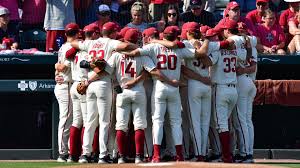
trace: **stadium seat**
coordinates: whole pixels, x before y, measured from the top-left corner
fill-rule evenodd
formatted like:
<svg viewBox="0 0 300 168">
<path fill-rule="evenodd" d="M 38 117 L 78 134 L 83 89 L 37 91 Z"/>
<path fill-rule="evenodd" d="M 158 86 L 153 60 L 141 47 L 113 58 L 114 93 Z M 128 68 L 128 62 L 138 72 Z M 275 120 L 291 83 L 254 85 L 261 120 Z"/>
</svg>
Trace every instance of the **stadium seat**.
<svg viewBox="0 0 300 168">
<path fill-rule="evenodd" d="M 39 29 L 31 29 L 33 30 L 29 30 L 22 32 L 21 30 L 20 35 L 20 48 L 23 49 L 36 48 L 41 51 L 45 51 L 46 41 L 46 32 Z"/>
</svg>

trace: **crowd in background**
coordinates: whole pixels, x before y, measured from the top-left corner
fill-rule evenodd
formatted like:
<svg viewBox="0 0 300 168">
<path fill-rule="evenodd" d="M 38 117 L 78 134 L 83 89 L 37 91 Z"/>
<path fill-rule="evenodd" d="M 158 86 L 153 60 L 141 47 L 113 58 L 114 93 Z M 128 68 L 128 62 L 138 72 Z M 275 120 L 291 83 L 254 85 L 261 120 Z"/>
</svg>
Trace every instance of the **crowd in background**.
<svg viewBox="0 0 300 168">
<path fill-rule="evenodd" d="M 195 21 L 201 25 L 206 25 L 213 28 L 221 20 L 224 18 L 245 22 L 251 34 L 259 37 L 259 44 L 257 47 L 259 53 L 270 54 L 296 54 L 300 52 L 299 35 L 300 31 L 298 27 L 299 21 L 298 13 L 299 9 L 299 2 L 296 1 L 288 3 L 282 0 L 244 0 L 237 0 L 238 6 L 227 6 L 225 10 L 216 7 L 216 3 L 224 3 L 224 1 L 207 0 L 141 0 L 139 3 L 134 0 L 28 0 L 1 0 L 0 5 L 0 40 L 6 45 L 1 47 L 9 50 L 14 41 L 15 43 L 13 48 L 17 48 L 19 40 L 20 31 L 23 32 L 32 29 L 38 29 L 45 30 L 47 34 L 45 51 L 50 52 L 57 51 L 59 47 L 65 40 L 64 31 L 64 27 L 71 22 L 76 22 L 82 28 L 89 24 L 96 24 L 101 29 L 104 23 L 109 21 L 113 21 L 119 24 L 120 29 L 126 26 L 136 28 L 141 32 L 147 28 L 152 27 L 156 27 L 161 33 L 168 25 L 178 25 L 181 29 L 182 23 Z"/>
</svg>

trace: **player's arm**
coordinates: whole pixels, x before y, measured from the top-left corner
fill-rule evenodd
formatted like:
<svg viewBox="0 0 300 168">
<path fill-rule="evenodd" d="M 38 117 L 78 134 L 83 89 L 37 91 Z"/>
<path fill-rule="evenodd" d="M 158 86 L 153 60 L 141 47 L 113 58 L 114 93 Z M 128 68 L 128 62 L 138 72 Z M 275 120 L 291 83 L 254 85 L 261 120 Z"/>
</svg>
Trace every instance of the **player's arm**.
<svg viewBox="0 0 300 168">
<path fill-rule="evenodd" d="M 122 42 L 118 44 L 115 49 L 117 52 L 125 51 L 129 51 L 137 49 L 139 47 L 135 44 Z"/>
<path fill-rule="evenodd" d="M 151 75 L 156 77 L 157 79 L 170 85 L 174 87 L 178 87 L 179 85 L 179 81 L 175 80 L 171 80 L 162 73 L 161 72 L 161 71 L 155 68 L 151 71 L 150 72 Z"/>
<path fill-rule="evenodd" d="M 67 51 L 65 56 L 67 59 L 71 59 L 75 58 L 76 54 L 78 51 L 78 49 L 74 47 L 73 47 Z"/>
<path fill-rule="evenodd" d="M 129 89 L 133 87 L 140 82 L 144 80 L 148 77 L 148 72 L 144 70 L 143 70 L 141 74 L 137 77 L 131 80 L 126 82 L 122 87 L 122 88 L 127 89 Z"/>
<path fill-rule="evenodd" d="M 243 34 L 242 35 L 245 40 L 246 44 L 245 43 L 245 48 L 247 52 L 247 54 L 246 58 L 251 58 L 252 56 L 252 47 L 250 41 L 250 39 L 247 35 Z"/>
<path fill-rule="evenodd" d="M 154 39 L 150 42 L 153 43 L 157 43 L 162 45 L 168 48 L 184 48 L 185 46 L 185 44 L 183 42 L 175 40 L 176 41 L 172 41 L 162 40 Z"/>
<path fill-rule="evenodd" d="M 55 65 L 55 69 L 59 72 L 63 72 L 69 67 L 67 65 L 60 63 L 56 63 Z"/>
<path fill-rule="evenodd" d="M 202 45 L 199 49 L 196 49 L 195 56 L 197 58 L 202 58 L 207 57 L 207 55 L 209 47 L 209 40 L 205 39 Z"/>
<path fill-rule="evenodd" d="M 196 73 L 190 69 L 183 65 L 181 67 L 181 71 L 183 74 L 185 76 L 190 79 L 198 80 L 199 81 L 207 85 L 210 85 L 211 83 L 211 82 L 210 78 L 201 76 L 200 74 Z"/>
<path fill-rule="evenodd" d="M 125 56 L 127 57 L 134 57 L 141 56 L 141 54 L 139 50 L 140 49 L 134 49 L 136 50 L 128 51 L 124 51 L 120 53 L 127 55 Z"/>
</svg>

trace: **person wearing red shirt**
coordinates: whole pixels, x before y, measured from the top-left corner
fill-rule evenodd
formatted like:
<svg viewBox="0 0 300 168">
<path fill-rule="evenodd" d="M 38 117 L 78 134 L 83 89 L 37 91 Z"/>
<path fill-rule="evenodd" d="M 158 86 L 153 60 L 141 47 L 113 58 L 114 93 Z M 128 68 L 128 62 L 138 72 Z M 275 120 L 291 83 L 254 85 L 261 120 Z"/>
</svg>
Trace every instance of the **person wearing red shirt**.
<svg viewBox="0 0 300 168">
<path fill-rule="evenodd" d="M 288 22 L 290 19 L 295 17 L 297 11 L 299 10 L 300 0 L 292 0 L 292 3 L 290 0 L 286 0 L 284 1 L 289 2 L 289 8 L 283 11 L 280 16 L 279 20 L 279 24 L 283 29 L 287 38 L 286 39 L 286 43 L 291 43 L 289 42 L 293 39 L 293 35 L 289 33 L 289 27 Z"/>
<path fill-rule="evenodd" d="M 300 13 L 298 12 L 295 17 L 291 18 L 288 22 L 289 32 L 292 38 L 292 39 L 289 43 L 287 50 L 288 50 L 288 53 L 293 54 L 300 55 L 300 27 L 299 29 L 300 23 Z"/>
<path fill-rule="evenodd" d="M 269 7 L 269 0 L 256 0 L 256 7 L 257 9 L 250 11 L 246 16 L 246 18 L 250 20 L 252 23 L 252 24 L 256 26 L 262 23 L 262 17 L 266 9 L 267 10 Z"/>
<path fill-rule="evenodd" d="M 228 3 L 226 8 L 224 12 L 224 18 L 221 20 L 219 22 L 215 27 L 214 29 L 217 31 L 221 31 L 222 27 L 223 24 L 229 20 L 233 20 L 237 22 L 242 22 L 246 24 L 247 26 L 247 30 L 251 35 L 255 35 L 255 33 L 256 31 L 254 26 L 250 20 L 246 18 L 241 16 L 240 8 L 239 4 L 235 1 L 230 1 L 232 2 Z"/>
<path fill-rule="evenodd" d="M 257 26 L 257 37 L 260 42 L 257 46 L 257 48 L 260 53 L 273 54 L 278 54 L 282 55 L 286 54 L 284 50 L 285 44 L 285 35 L 282 28 L 277 24 L 276 23 L 276 18 L 274 13 L 269 9 L 267 10 L 266 10 L 262 18 L 263 24 Z"/>
</svg>

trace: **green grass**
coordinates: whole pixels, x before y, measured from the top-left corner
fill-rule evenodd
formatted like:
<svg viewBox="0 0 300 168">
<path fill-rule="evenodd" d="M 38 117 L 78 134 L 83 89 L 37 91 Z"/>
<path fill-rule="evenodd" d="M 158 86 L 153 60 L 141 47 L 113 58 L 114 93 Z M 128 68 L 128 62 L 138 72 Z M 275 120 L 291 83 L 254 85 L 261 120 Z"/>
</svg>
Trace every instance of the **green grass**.
<svg viewBox="0 0 300 168">
<path fill-rule="evenodd" d="M 274 164 L 270 164 L 276 166 L 281 166 L 291 168 L 300 168 L 300 163 L 292 163 L 294 164 L 290 163 L 282 163 L 276 164 L 272 163 Z"/>
<path fill-rule="evenodd" d="M 64 166 L 77 165 L 75 164 L 59 163 L 55 162 L 0 162 L 0 168 L 50 168 L 60 166 Z"/>
</svg>

